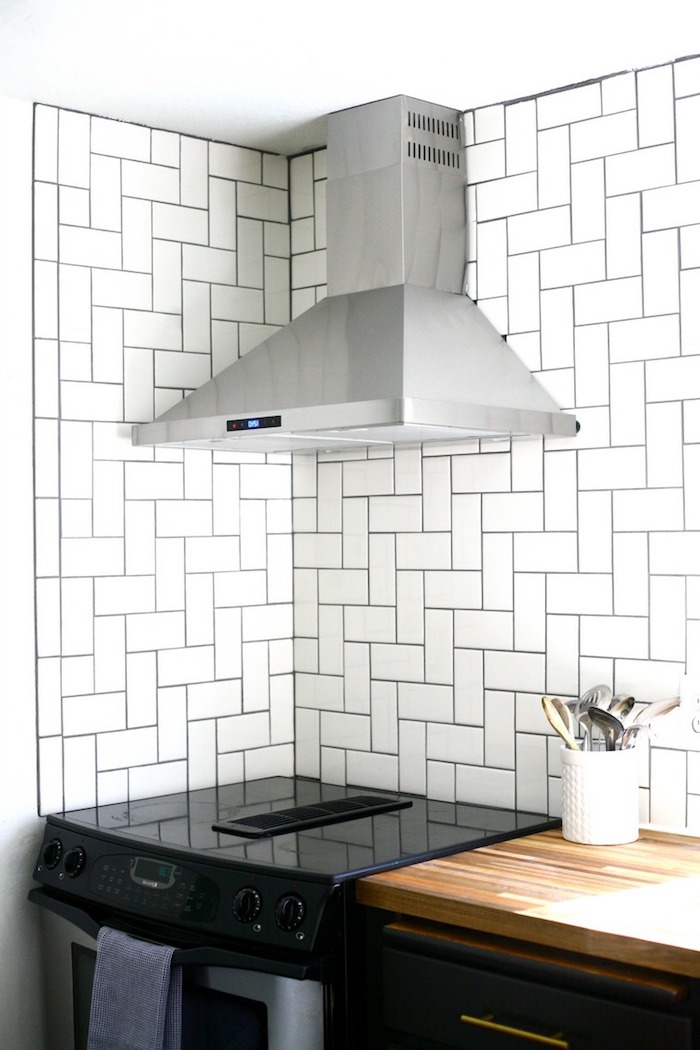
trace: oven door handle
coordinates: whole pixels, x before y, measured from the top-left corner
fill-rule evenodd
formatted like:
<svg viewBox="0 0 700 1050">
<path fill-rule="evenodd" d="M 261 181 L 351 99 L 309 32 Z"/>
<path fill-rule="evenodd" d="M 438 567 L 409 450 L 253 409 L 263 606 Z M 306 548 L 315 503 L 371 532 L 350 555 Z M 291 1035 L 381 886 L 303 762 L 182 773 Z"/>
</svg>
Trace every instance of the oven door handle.
<svg viewBox="0 0 700 1050">
<path fill-rule="evenodd" d="M 327 960 L 298 961 L 278 960 L 273 961 L 267 958 L 213 946 L 204 945 L 191 948 L 176 949 L 172 958 L 172 965 L 218 966 L 266 972 L 301 980 L 318 978 Z M 66 920 L 90 937 L 96 940 L 102 925 L 112 925 L 100 923 L 86 910 L 55 896 L 42 888 L 34 887 L 29 890 L 28 899 Z"/>
</svg>

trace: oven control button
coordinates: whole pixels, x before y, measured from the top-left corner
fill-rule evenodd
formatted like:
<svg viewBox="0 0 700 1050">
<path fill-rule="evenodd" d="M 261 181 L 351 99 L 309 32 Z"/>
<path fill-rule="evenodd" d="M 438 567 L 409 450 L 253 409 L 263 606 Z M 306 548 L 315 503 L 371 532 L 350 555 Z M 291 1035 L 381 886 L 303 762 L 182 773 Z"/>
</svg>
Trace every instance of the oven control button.
<svg viewBox="0 0 700 1050">
<path fill-rule="evenodd" d="M 232 906 L 235 918 L 242 923 L 251 923 L 259 916 L 262 906 L 262 899 L 258 890 L 252 887 L 244 887 L 235 894 Z"/>
<path fill-rule="evenodd" d="M 43 863 L 47 869 L 52 870 L 57 866 L 61 858 L 63 851 L 61 839 L 55 838 L 47 843 L 44 848 L 42 854 Z"/>
<path fill-rule="evenodd" d="M 286 931 L 292 931 L 298 928 L 301 924 L 305 915 L 305 904 L 301 897 L 294 894 L 285 894 L 278 901 L 275 908 L 275 921 L 280 929 Z"/>
<path fill-rule="evenodd" d="M 86 861 L 86 855 L 85 850 L 81 847 L 75 847 L 66 854 L 64 862 L 64 867 L 66 872 L 70 878 L 75 878 L 83 871 Z"/>
</svg>

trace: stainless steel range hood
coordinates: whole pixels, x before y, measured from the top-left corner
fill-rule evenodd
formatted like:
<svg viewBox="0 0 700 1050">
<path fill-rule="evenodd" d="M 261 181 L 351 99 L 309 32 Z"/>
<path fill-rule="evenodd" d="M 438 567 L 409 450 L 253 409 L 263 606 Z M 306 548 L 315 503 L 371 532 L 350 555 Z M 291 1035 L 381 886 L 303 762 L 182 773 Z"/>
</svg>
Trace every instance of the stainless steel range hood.
<svg viewBox="0 0 700 1050">
<path fill-rule="evenodd" d="M 463 290 L 466 266 L 466 179 L 460 113 L 403 95 L 332 114 L 328 118 L 327 250 L 328 296 L 152 422 L 133 427 L 133 443 L 253 451 L 312 451 L 382 444 L 413 443 L 538 434 L 565 437 L 576 434 L 576 419 L 561 410 Z"/>
</svg>

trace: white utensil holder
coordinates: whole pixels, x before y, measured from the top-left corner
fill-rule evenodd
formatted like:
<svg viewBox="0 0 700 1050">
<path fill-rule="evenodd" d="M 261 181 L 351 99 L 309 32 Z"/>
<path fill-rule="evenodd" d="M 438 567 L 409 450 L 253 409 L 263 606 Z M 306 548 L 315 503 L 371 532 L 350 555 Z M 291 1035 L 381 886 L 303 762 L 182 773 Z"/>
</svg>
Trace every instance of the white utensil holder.
<svg viewBox="0 0 700 1050">
<path fill-rule="evenodd" d="M 634 748 L 610 751 L 579 751 L 563 747 L 561 752 L 562 764 L 562 830 L 564 838 L 571 841 L 590 844 L 620 844 L 635 841 L 639 834 L 639 780 L 638 759 Z"/>
</svg>

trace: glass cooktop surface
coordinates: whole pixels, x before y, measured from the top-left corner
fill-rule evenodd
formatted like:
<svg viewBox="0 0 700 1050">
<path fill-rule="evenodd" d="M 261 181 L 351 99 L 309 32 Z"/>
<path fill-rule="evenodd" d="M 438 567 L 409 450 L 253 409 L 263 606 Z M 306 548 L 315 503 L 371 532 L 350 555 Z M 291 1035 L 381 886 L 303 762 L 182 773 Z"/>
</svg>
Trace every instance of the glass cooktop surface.
<svg viewBox="0 0 700 1050">
<path fill-rule="evenodd" d="M 102 836 L 126 848 L 149 847 L 169 854 L 194 855 L 214 862 L 326 881 L 341 881 L 558 826 L 560 821 L 542 814 L 464 803 L 452 803 L 373 789 L 332 785 L 305 778 L 276 777 L 63 813 L 47 818 L 51 823 Z M 357 792 L 401 803 L 400 808 L 255 838 L 214 829 L 214 823 L 234 828 L 243 819 L 262 818 L 298 807 L 306 807 L 357 797 Z"/>
</svg>

